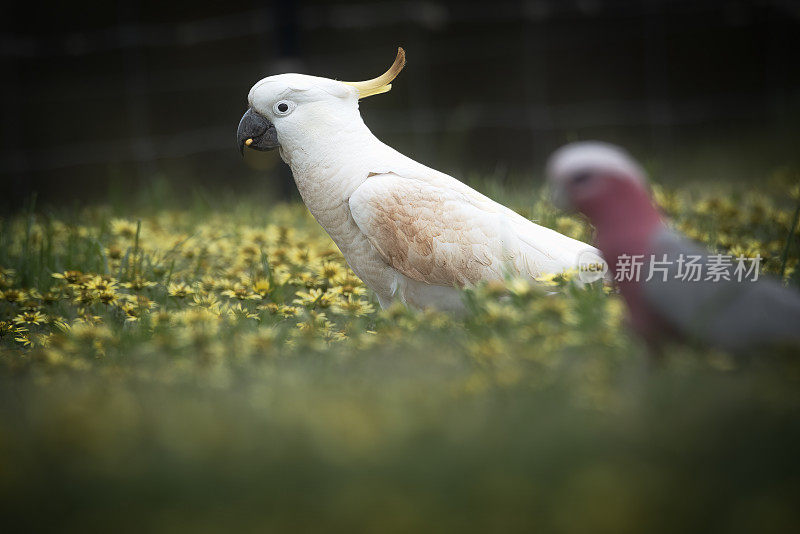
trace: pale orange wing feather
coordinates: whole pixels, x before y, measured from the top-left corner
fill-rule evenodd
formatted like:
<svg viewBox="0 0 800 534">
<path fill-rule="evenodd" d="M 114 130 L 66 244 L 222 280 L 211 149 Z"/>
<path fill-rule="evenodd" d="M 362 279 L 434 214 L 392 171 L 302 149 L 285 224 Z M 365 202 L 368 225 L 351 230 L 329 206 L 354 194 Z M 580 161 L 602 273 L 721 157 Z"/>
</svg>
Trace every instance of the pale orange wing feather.
<svg viewBox="0 0 800 534">
<path fill-rule="evenodd" d="M 415 280 L 435 285 L 462 286 L 484 280 L 502 277 L 505 264 L 513 264 L 519 247 L 516 237 L 508 231 L 508 225 L 501 214 L 487 212 L 475 206 L 460 193 L 415 180 L 403 178 L 393 174 L 371 176 L 350 198 L 351 215 L 358 226 L 385 261 L 404 275 Z"/>
</svg>

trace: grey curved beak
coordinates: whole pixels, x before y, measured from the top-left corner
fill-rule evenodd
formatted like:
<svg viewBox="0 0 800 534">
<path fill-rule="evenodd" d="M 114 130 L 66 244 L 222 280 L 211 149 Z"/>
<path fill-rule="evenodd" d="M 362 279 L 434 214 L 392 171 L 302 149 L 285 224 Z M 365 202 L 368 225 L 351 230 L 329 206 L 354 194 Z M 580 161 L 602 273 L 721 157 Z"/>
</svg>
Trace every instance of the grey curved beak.
<svg viewBox="0 0 800 534">
<path fill-rule="evenodd" d="M 561 210 L 569 212 L 574 211 L 574 207 L 570 203 L 566 192 L 563 185 L 556 184 L 551 180 L 550 185 L 551 189 L 550 196 L 552 203 Z"/>
<path fill-rule="evenodd" d="M 280 146 L 275 127 L 270 121 L 250 108 L 249 108 L 240 121 L 237 131 L 237 145 L 239 150 L 242 155 L 245 147 L 262 151 L 270 150 Z"/>
</svg>

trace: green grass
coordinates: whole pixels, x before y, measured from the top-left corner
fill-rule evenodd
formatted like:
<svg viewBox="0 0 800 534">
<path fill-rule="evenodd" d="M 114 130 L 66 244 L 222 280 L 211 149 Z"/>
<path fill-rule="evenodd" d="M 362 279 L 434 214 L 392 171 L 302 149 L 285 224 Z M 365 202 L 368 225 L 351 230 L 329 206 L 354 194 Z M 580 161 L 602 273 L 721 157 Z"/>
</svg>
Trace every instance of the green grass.
<svg viewBox="0 0 800 534">
<path fill-rule="evenodd" d="M 123 204 L 66 210 L 29 206 L 0 221 L 0 318 L 11 330 L 0 339 L 0 510 L 5 523 L 36 531 L 470 532 L 794 532 L 800 519 L 796 506 L 800 481 L 800 368 L 796 354 L 764 349 L 745 358 L 674 343 L 661 366 L 653 366 L 643 345 L 626 329 L 621 298 L 597 284 L 581 290 L 560 279 L 545 291 L 520 281 L 478 287 L 464 294 L 471 310 L 464 318 L 395 308 L 380 313 L 372 296 L 349 275 L 337 250 L 300 205 L 263 207 L 252 197 L 220 197 L 199 193 L 181 202 L 160 194 Z M 798 238 L 789 234 L 795 207 L 786 181 L 777 175 L 755 191 L 744 186 L 683 186 L 680 190 L 656 189 L 658 199 L 677 227 L 717 250 L 759 252 L 772 274 L 784 269 L 786 284 L 797 285 Z M 541 223 L 584 240 L 592 231 L 581 219 L 556 212 L 539 189 L 481 184 L 477 187 Z M 36 311 L 39 324 L 13 319 Z M 79 270 L 69 281 L 52 275 Z"/>
</svg>

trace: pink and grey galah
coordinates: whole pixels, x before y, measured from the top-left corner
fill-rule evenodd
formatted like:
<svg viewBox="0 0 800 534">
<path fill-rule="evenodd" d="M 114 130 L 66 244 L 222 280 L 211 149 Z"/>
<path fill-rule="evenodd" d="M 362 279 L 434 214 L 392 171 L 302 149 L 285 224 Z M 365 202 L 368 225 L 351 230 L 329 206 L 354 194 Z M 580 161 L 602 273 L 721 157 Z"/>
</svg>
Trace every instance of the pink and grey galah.
<svg viewBox="0 0 800 534">
<path fill-rule="evenodd" d="M 628 153 L 616 146 L 599 142 L 579 142 L 564 146 L 555 152 L 548 162 L 547 173 L 556 203 L 562 207 L 582 212 L 596 228 L 597 243 L 629 308 L 631 324 L 649 343 L 657 343 L 675 336 L 734 352 L 748 352 L 768 346 L 800 346 L 800 292 L 758 273 L 758 259 L 733 258 L 708 251 L 672 230 L 653 202 L 644 170 Z"/>
</svg>

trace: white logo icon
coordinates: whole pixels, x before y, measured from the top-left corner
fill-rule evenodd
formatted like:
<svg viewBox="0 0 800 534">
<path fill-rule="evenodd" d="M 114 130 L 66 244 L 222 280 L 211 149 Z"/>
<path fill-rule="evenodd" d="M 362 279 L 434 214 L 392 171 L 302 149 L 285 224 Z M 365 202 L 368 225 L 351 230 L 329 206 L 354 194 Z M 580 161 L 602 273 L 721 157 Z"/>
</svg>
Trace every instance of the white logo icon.
<svg viewBox="0 0 800 534">
<path fill-rule="evenodd" d="M 588 249 L 583 251 L 578 255 L 577 266 L 578 272 L 577 276 L 580 281 L 584 283 L 591 283 L 601 279 L 605 276 L 608 271 L 608 265 L 597 252 Z"/>
</svg>

